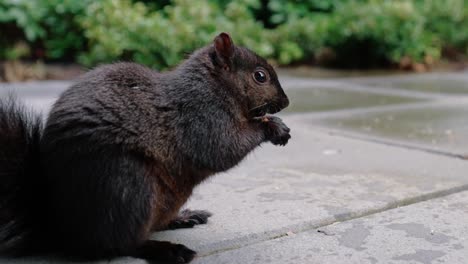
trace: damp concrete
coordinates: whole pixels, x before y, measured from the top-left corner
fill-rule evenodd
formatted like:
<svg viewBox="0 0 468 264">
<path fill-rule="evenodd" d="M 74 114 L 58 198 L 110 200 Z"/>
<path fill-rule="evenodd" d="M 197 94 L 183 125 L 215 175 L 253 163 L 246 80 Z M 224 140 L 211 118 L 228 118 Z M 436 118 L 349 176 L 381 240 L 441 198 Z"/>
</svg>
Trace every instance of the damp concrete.
<svg viewBox="0 0 468 264">
<path fill-rule="evenodd" d="M 324 111 L 329 111 L 345 109 L 363 108 L 397 104 L 405 104 L 418 101 L 422 101 L 423 99 L 414 98 L 402 96 L 377 94 L 364 91 L 359 91 L 349 90 L 342 88 L 330 87 L 311 87 L 306 89 L 288 89 L 288 96 L 290 100 L 290 106 L 285 111 L 285 113 L 298 113 Z"/>
<path fill-rule="evenodd" d="M 409 109 L 402 108 L 400 109 L 396 108 L 391 110 L 363 112 L 358 114 L 331 117 L 322 119 L 318 122 L 326 126 L 340 130 L 351 131 L 356 133 L 409 144 L 413 145 L 416 144 L 422 148 L 430 148 L 464 155 L 468 155 L 468 100 L 464 101 L 454 102 L 449 101 L 445 104 L 438 105 L 430 104 L 426 104 L 422 107 Z"/>
</svg>

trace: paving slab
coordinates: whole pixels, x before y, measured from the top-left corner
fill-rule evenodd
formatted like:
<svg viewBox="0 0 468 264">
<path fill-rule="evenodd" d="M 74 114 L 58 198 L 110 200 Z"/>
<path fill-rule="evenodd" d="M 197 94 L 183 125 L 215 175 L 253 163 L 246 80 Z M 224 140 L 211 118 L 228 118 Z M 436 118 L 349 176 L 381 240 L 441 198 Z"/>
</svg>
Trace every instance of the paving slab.
<svg viewBox="0 0 468 264">
<path fill-rule="evenodd" d="M 347 78 L 339 79 L 315 79 L 287 76 L 281 76 L 280 78 L 283 88 L 287 91 L 290 89 L 309 89 L 314 87 L 321 88 L 337 89 L 347 91 L 352 91 L 384 95 L 388 96 L 390 95 L 398 97 L 407 97 L 419 99 L 435 99 L 452 98 L 462 96 L 465 94 L 434 93 L 422 91 L 405 89 L 400 89 L 379 85 L 378 84 L 382 82 L 389 82 L 397 80 L 400 78 L 406 80 L 406 76 L 398 76 L 390 78 L 386 77 Z M 408 79 L 410 81 L 426 82 L 432 79 L 432 74 L 423 78 L 419 77 L 414 80 L 412 78 Z M 462 79 L 459 75 L 455 75 L 463 82 L 468 82 L 468 80 Z"/>
<path fill-rule="evenodd" d="M 345 79 L 351 77 L 359 77 L 380 76 L 378 77 L 387 76 L 400 76 L 404 74 L 407 75 L 410 73 L 404 71 L 383 69 L 379 70 L 343 70 L 312 67 L 307 66 L 303 67 L 299 66 L 300 67 L 285 68 L 281 68 L 277 69 L 278 74 L 282 76 L 301 77 L 305 78 L 322 79 Z"/>
<path fill-rule="evenodd" d="M 459 73 L 457 74 L 454 73 L 450 74 L 434 74 L 412 75 L 385 77 L 361 78 L 355 78 L 350 80 L 354 82 L 377 88 L 392 88 L 405 90 L 425 92 L 430 93 L 434 93 L 458 95 L 468 95 L 468 77 L 463 75 L 468 75 L 468 74 Z"/>
<path fill-rule="evenodd" d="M 371 111 L 358 113 L 344 113 L 340 116 L 324 117 L 319 120 L 311 120 L 311 123 L 319 124 L 339 130 L 353 132 L 394 141 L 403 142 L 412 145 L 464 155 L 468 155 L 468 100 L 452 101 L 441 104 L 425 104 L 421 107 L 407 108 L 396 108 L 385 111 Z"/>
<path fill-rule="evenodd" d="M 61 92 L 72 84 L 72 81 L 32 81 L 30 82 L 4 83 L 0 83 L 0 96 L 3 96 L 13 91 L 17 95 L 22 98 L 37 97 L 44 97 L 55 96 L 61 93 Z"/>
<path fill-rule="evenodd" d="M 202 263 L 231 264 L 240 263 L 244 264 L 253 263 L 281 263 L 308 264 L 312 263 L 389 264 L 412 263 L 416 264 L 445 263 L 468 263 L 468 226 L 465 222 L 468 218 L 468 192 L 462 192 L 445 197 L 390 210 L 376 214 L 299 233 L 291 232 L 280 238 L 238 249 L 226 251 L 196 259 L 195 264 Z"/>
<path fill-rule="evenodd" d="M 5 98 L 10 94 L 14 95 L 19 98 L 29 107 L 45 115 L 48 113 L 52 105 L 62 92 L 73 83 L 69 81 L 41 81 L 39 82 L 32 82 L 10 83 L 0 83 L 0 97 Z"/>
<path fill-rule="evenodd" d="M 286 113 L 295 112 L 305 112 L 328 111 L 343 109 L 374 107 L 395 104 L 403 104 L 422 101 L 422 99 L 392 95 L 378 94 L 365 91 L 356 91 L 326 87 L 310 87 L 306 89 L 294 89 L 294 81 L 286 82 L 286 83 L 283 85 L 291 88 L 286 91 L 291 103 L 289 107 L 285 110 Z"/>
</svg>

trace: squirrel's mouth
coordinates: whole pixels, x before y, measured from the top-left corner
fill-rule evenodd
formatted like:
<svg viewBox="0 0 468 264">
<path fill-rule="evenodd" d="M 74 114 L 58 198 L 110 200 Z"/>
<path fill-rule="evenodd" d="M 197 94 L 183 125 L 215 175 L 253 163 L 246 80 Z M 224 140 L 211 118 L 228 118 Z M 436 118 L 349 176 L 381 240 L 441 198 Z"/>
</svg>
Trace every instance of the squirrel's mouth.
<svg viewBox="0 0 468 264">
<path fill-rule="evenodd" d="M 283 108 L 280 106 L 272 102 L 268 103 L 266 103 L 259 106 L 254 107 L 249 110 L 249 114 L 251 118 L 256 118 L 265 116 L 267 114 L 274 114 L 282 110 Z"/>
</svg>

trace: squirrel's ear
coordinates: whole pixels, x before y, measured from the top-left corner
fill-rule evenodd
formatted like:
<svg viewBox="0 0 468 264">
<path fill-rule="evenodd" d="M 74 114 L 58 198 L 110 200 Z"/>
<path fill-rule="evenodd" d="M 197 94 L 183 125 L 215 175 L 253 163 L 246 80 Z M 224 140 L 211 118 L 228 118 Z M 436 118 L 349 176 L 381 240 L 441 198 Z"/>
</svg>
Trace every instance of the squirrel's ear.
<svg viewBox="0 0 468 264">
<path fill-rule="evenodd" d="M 229 64 L 229 62 L 234 52 L 234 44 L 229 34 L 223 32 L 218 35 L 214 40 L 214 46 L 217 54 L 223 61 L 225 63 Z"/>
</svg>

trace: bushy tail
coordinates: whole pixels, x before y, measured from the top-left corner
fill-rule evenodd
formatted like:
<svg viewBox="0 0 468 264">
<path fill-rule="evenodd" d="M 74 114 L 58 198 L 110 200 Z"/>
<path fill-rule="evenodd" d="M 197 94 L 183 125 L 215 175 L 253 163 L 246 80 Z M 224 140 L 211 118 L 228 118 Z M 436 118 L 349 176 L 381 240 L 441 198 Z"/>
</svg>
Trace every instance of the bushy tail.
<svg viewBox="0 0 468 264">
<path fill-rule="evenodd" d="M 25 106 L 17 103 L 13 95 L 5 99 L 0 98 L 0 254 L 21 255 L 29 247 L 33 234 L 34 224 L 33 219 L 38 217 L 35 212 L 37 203 L 37 188 L 40 188 L 37 184 L 40 178 L 39 153 L 39 143 L 42 131 L 42 121 L 41 117 L 25 110 Z"/>
</svg>

